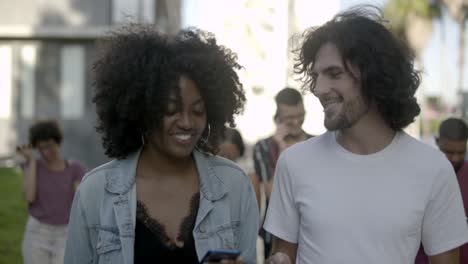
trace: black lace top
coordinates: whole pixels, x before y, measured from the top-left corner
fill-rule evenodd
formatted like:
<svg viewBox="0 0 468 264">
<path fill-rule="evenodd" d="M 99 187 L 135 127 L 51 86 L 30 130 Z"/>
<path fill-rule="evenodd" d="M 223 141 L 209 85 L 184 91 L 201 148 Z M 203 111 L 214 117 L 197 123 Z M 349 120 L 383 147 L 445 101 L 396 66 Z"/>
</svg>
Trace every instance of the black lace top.
<svg viewBox="0 0 468 264">
<path fill-rule="evenodd" d="M 179 230 L 179 234 L 174 244 L 167 235 L 164 226 L 154 219 L 149 216 L 146 206 L 138 200 L 137 204 L 137 208 L 135 234 L 134 255 L 134 263 L 138 264 L 145 263 L 199 263 L 195 247 L 194 237 L 192 231 L 194 227 L 199 205 L 199 192 L 192 197 L 190 207 L 190 213 L 182 222 Z"/>
</svg>

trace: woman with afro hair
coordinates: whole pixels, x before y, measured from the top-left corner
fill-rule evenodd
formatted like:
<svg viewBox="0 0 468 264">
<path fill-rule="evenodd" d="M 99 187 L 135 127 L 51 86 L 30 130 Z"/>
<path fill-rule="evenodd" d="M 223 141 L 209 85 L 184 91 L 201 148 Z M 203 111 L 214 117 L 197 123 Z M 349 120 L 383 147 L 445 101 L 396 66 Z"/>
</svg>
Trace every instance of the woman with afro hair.
<svg viewBox="0 0 468 264">
<path fill-rule="evenodd" d="M 242 256 L 226 263 L 255 263 L 258 213 L 255 195 L 244 172 L 234 163 L 216 156 L 219 144 L 224 132 L 225 124 L 234 125 L 234 116 L 242 111 L 245 100 L 244 90 L 235 71 L 241 68 L 235 54 L 227 48 L 218 44 L 212 34 L 196 29 L 181 30 L 177 35 L 168 35 L 157 32 L 153 27 L 134 24 L 122 28 L 99 41 L 99 56 L 94 65 L 94 101 L 97 113 L 97 131 L 101 134 L 106 155 L 114 160 L 95 169 L 86 175 L 74 198 L 65 257 L 65 263 L 192 263 L 199 263 L 207 252 L 214 249 L 238 249 Z"/>
</svg>

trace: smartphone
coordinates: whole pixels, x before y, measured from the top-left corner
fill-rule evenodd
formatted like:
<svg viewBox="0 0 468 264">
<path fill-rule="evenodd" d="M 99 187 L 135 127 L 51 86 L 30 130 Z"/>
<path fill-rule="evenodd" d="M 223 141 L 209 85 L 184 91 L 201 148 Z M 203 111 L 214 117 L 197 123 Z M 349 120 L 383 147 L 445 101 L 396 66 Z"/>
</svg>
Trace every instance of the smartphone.
<svg viewBox="0 0 468 264">
<path fill-rule="evenodd" d="M 239 257 L 241 253 L 239 250 L 233 249 L 217 249 L 213 250 L 209 250 L 205 255 L 200 263 L 202 264 L 205 263 L 215 263 L 220 262 L 223 260 L 235 260 Z"/>
</svg>

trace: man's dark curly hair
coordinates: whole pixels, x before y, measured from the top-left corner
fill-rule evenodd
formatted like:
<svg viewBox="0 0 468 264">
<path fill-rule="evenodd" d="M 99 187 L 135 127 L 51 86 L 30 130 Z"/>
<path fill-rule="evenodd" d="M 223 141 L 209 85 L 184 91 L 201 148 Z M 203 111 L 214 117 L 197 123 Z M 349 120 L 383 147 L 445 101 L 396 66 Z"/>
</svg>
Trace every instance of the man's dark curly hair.
<svg viewBox="0 0 468 264">
<path fill-rule="evenodd" d="M 332 20 L 321 26 L 309 29 L 304 32 L 300 47 L 296 50 L 298 57 L 295 67 L 295 72 L 301 74 L 304 83 L 304 87 L 313 90 L 316 84 L 312 78 L 312 72 L 318 51 L 325 43 L 333 43 L 339 51 L 345 66 L 349 63 L 358 67 L 361 75 L 360 79 L 364 96 L 370 101 L 374 100 L 379 111 L 389 126 L 395 130 L 400 130 L 413 122 L 415 117 L 420 113 L 420 108 L 415 97 L 415 93 L 420 83 L 419 73 L 413 66 L 414 55 L 405 43 L 394 36 L 384 25 L 382 13 L 378 8 L 371 6 L 358 6 L 335 16 Z M 354 76 L 347 68 L 345 69 Z"/>
<path fill-rule="evenodd" d="M 106 155 L 112 158 L 122 159 L 142 146 L 142 136 L 153 132 L 161 126 L 170 93 L 177 87 L 179 79 L 182 75 L 192 79 L 197 85 L 203 98 L 207 114 L 207 127 L 202 136 L 206 140 L 200 140 L 196 147 L 205 152 L 216 153 L 226 123 L 234 127 L 234 115 L 242 112 L 245 101 L 245 94 L 236 72 L 241 67 L 237 62 L 237 55 L 227 48 L 217 44 L 215 37 L 210 33 L 194 28 L 185 29 L 174 35 L 166 35 L 147 25 L 131 24 L 113 32 L 98 42 L 100 55 L 94 65 L 94 78 L 95 93 L 93 101 L 96 105 L 98 118 L 97 131 L 101 134 Z"/>
<path fill-rule="evenodd" d="M 29 142 L 35 149 L 40 141 L 46 141 L 51 140 L 55 141 L 59 146 L 62 142 L 63 138 L 63 134 L 61 128 L 55 120 L 42 120 L 38 121 L 31 126 L 29 130 Z"/>
</svg>

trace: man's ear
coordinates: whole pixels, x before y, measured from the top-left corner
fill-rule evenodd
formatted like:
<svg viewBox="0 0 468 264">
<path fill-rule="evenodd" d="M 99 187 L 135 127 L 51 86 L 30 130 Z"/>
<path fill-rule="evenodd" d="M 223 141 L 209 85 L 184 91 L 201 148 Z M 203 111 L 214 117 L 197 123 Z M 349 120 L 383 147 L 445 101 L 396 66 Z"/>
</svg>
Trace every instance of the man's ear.
<svg viewBox="0 0 468 264">
<path fill-rule="evenodd" d="M 439 137 L 435 136 L 434 139 L 435 137 L 435 141 L 437 145 L 438 147 L 439 145 L 439 141 L 440 141 Z"/>
</svg>

